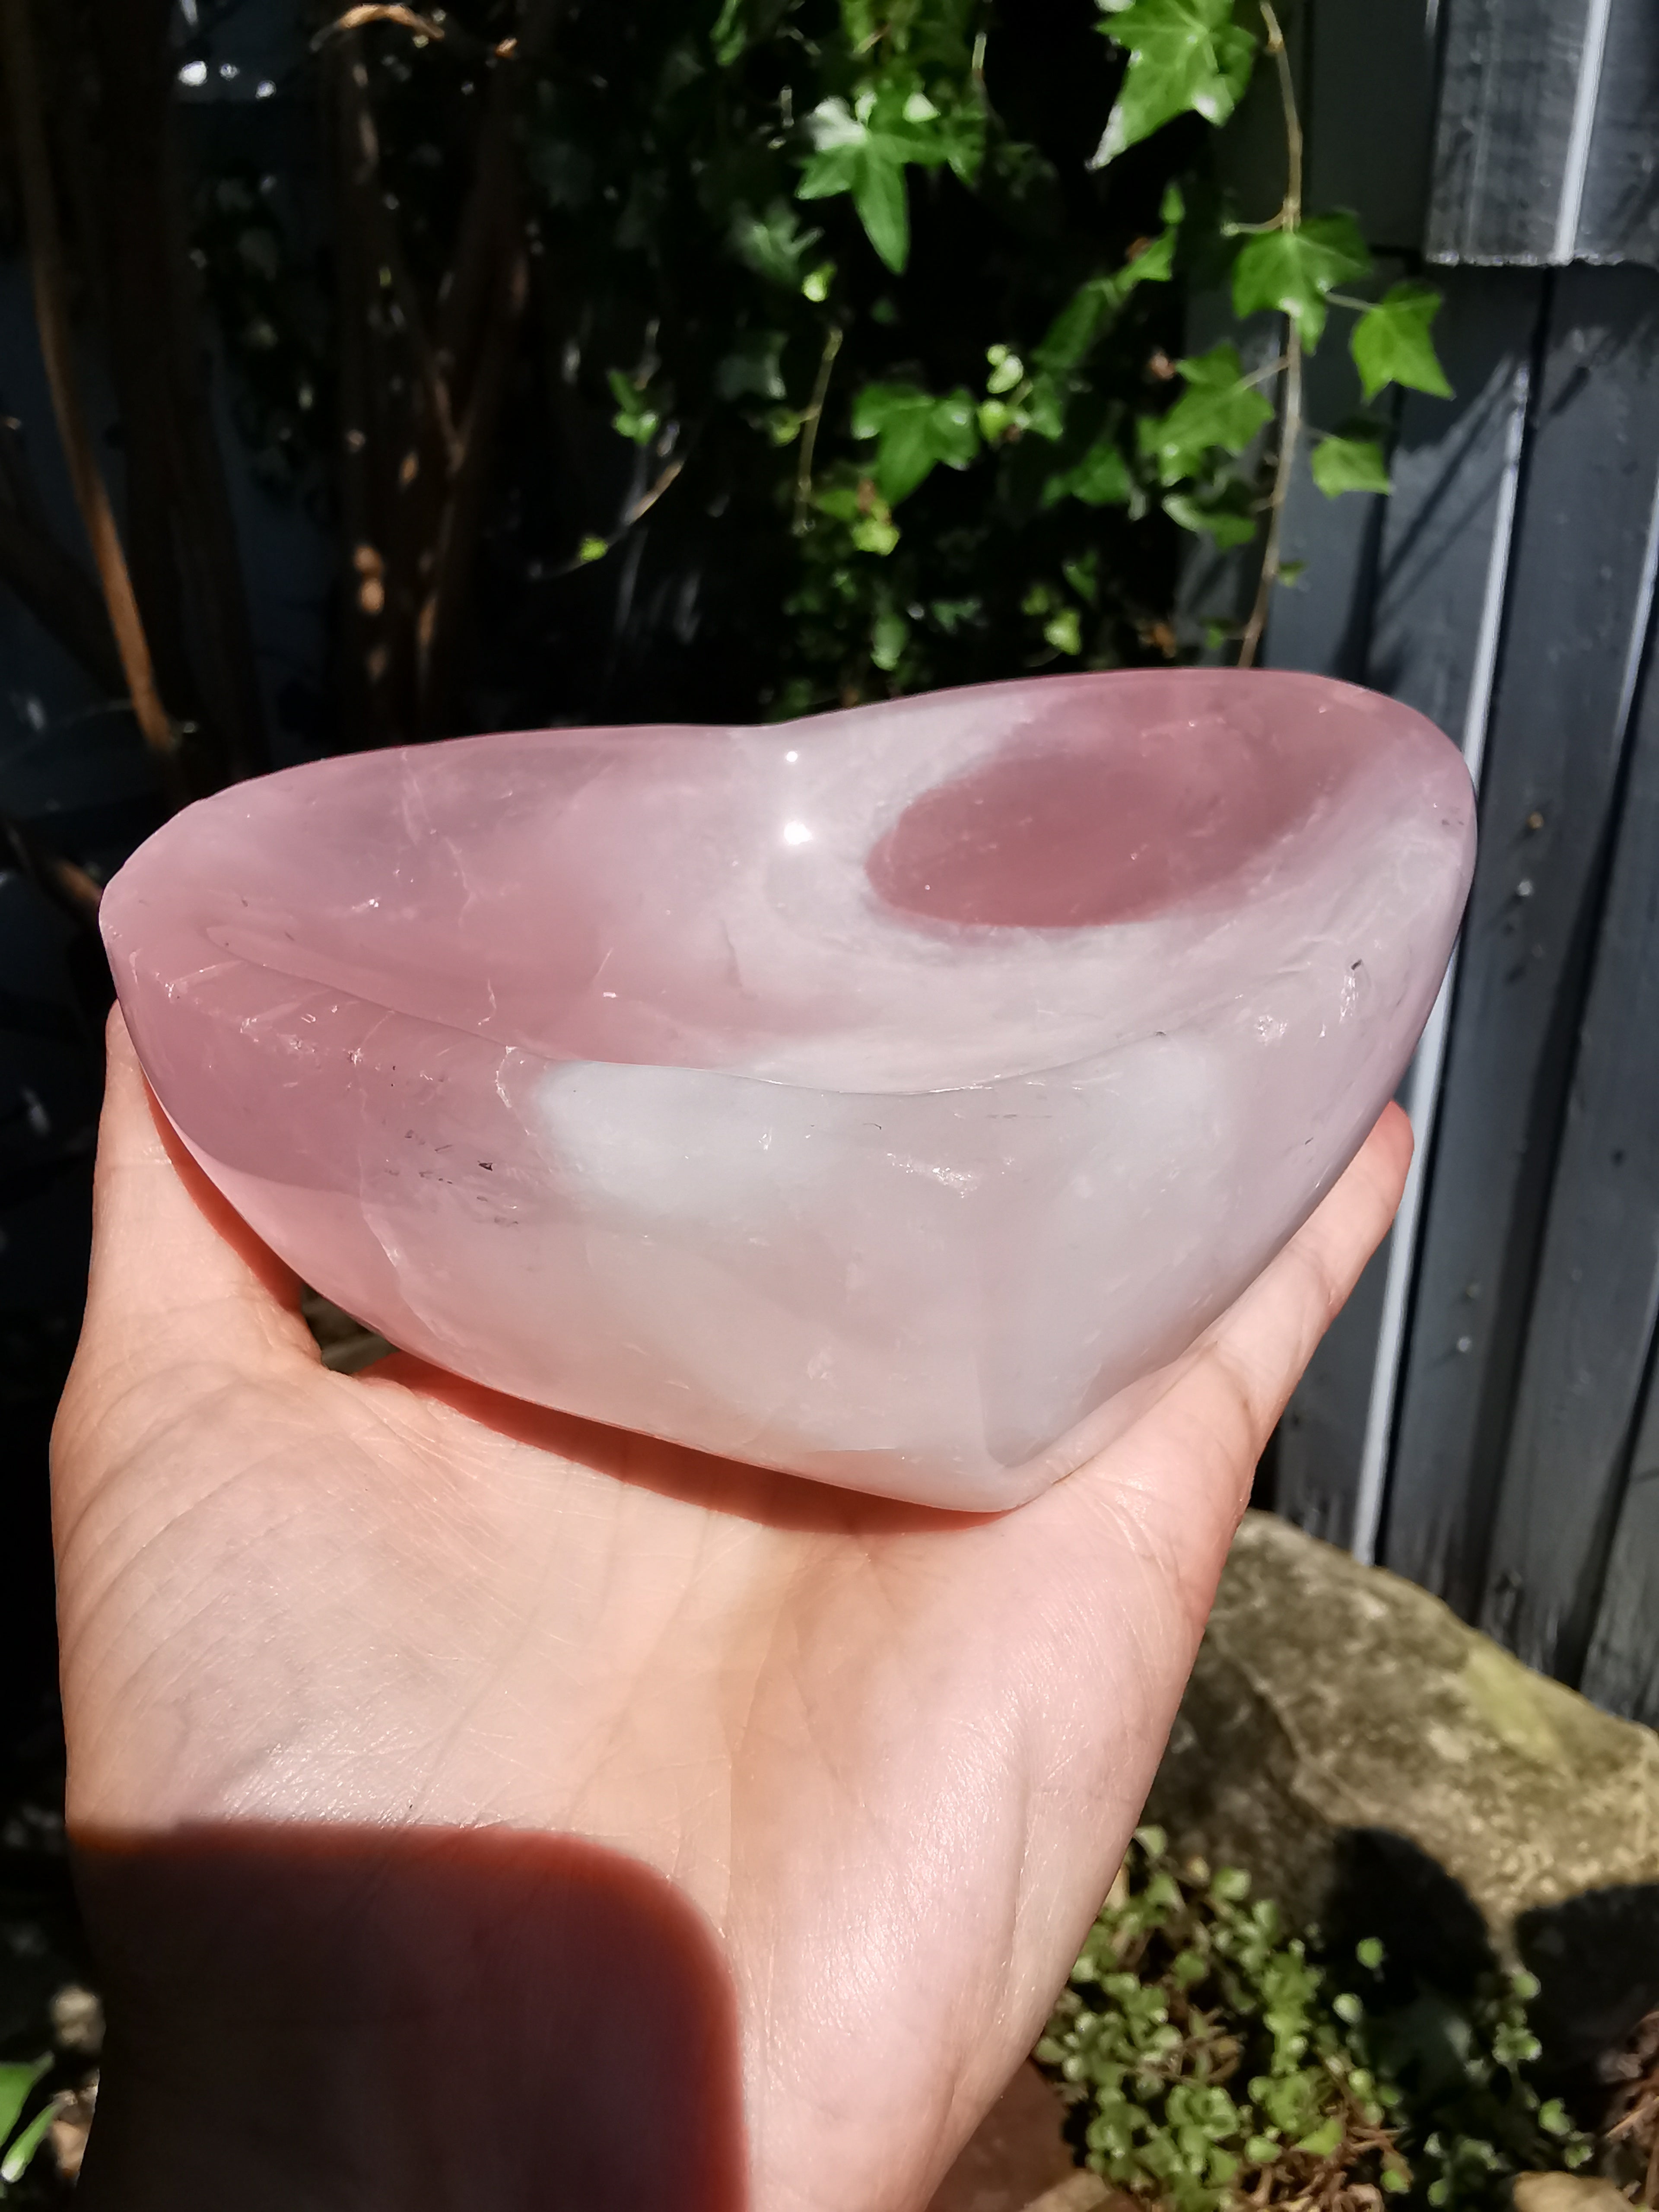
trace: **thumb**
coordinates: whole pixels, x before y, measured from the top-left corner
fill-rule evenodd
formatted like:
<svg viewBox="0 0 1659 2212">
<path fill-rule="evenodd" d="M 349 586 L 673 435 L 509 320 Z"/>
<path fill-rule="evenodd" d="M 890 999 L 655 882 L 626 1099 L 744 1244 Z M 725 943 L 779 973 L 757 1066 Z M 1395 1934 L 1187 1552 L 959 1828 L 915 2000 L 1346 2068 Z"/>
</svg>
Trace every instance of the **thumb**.
<svg viewBox="0 0 1659 2212">
<path fill-rule="evenodd" d="M 150 1091 L 118 1006 L 111 1014 L 107 1032 L 107 1072 L 94 1187 L 93 1249 L 85 1323 L 77 1362 L 147 1372 L 209 1358 L 243 1370 L 282 1354 L 318 1355 L 299 1312 L 300 1279 L 248 1228 L 192 1159 Z"/>
</svg>

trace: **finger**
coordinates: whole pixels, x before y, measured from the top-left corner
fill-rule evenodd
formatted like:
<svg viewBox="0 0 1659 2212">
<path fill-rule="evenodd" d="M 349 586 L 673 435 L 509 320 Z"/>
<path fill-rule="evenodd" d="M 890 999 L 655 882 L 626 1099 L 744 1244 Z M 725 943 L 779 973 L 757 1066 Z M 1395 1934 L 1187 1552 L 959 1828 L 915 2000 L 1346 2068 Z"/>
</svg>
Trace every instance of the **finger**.
<svg viewBox="0 0 1659 2212">
<path fill-rule="evenodd" d="M 1349 1168 L 1304 1226 L 1255 1282 L 1175 1366 L 1139 1417 L 1097 1459 L 1050 1493 L 1060 1510 L 1075 1522 L 1069 1540 L 1085 1540 L 1091 1529 L 1120 1547 L 1127 1540 L 1158 1567 L 1195 1638 L 1208 1610 L 1225 1553 L 1247 1502 L 1259 1455 L 1316 1347 L 1383 1237 L 1397 1208 L 1413 1148 L 1410 1125 L 1398 1106 L 1389 1106 Z"/>
<path fill-rule="evenodd" d="M 222 1356 L 237 1364 L 284 1354 L 319 1357 L 299 1313 L 299 1279 L 247 1227 L 190 1157 L 153 1098 L 118 1007 L 108 1023 L 106 1083 L 94 1187 L 94 1232 L 85 1338 L 112 1356 L 159 1367 L 181 1356 Z"/>
<path fill-rule="evenodd" d="M 1400 1203 L 1414 1145 L 1410 1122 L 1400 1107 L 1390 1103 L 1336 1186 L 1276 1260 L 1212 1328 L 1194 1387 L 1232 1398 L 1243 1420 L 1247 1453 L 1252 1469 L 1320 1340 L 1351 1294 L 1363 1270 L 1386 1236 Z"/>
</svg>

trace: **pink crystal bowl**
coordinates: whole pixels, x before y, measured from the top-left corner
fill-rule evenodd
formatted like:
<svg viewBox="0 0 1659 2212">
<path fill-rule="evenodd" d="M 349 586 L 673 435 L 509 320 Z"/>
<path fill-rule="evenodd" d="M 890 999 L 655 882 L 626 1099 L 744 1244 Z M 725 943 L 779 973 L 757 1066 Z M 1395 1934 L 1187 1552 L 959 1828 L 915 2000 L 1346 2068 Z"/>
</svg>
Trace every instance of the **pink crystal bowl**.
<svg viewBox="0 0 1659 2212">
<path fill-rule="evenodd" d="M 1248 1283 L 1332 1184 L 1396 1085 L 1441 980 L 1473 866 L 1473 794 L 1455 749 L 1414 713 L 1362 690 L 1297 675 L 1186 672 L 1067 677 L 938 695 L 765 729 L 646 728 L 497 735 L 323 762 L 237 787 L 189 808 L 143 846 L 107 889 L 102 921 L 124 1009 L 155 1091 L 185 1143 L 250 1224 L 311 1283 L 410 1352 L 521 1397 L 757 1463 L 951 1508 L 1012 1505 L 1076 1466 L 1098 1437 L 1113 1395 L 1180 1352 Z"/>
</svg>

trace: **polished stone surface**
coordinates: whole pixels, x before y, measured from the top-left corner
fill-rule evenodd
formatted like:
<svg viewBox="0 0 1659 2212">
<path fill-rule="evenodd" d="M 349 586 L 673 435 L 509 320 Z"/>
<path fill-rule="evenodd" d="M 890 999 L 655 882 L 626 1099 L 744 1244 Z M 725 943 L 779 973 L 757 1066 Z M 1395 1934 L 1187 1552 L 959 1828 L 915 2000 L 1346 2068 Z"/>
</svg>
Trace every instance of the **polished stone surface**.
<svg viewBox="0 0 1659 2212">
<path fill-rule="evenodd" d="M 146 844 L 107 888 L 102 922 L 124 1008 L 153 1085 L 185 1141 L 249 1223 L 318 1289 L 407 1350 L 526 1399 L 842 1484 L 963 1508 L 1014 1503 L 1079 1463 L 1113 1394 L 1181 1351 L 1254 1275 L 1338 1176 L 1396 1084 L 1443 974 L 1473 864 L 1473 793 L 1456 750 L 1420 717 L 1375 696 L 1309 677 L 1194 671 L 1067 677 L 929 696 L 763 730 L 656 728 L 521 733 L 331 760 L 238 787 L 188 809 Z"/>
</svg>

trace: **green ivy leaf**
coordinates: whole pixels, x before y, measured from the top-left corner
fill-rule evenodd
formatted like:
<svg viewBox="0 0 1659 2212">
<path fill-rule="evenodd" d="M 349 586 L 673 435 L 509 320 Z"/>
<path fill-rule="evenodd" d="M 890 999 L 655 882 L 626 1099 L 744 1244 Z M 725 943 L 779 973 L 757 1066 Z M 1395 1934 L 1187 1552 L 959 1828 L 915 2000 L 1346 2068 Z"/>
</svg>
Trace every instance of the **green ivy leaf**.
<svg viewBox="0 0 1659 2212">
<path fill-rule="evenodd" d="M 1139 285 L 1147 282 L 1168 282 L 1171 278 L 1183 211 L 1179 195 L 1173 188 L 1165 196 L 1166 228 L 1120 270 L 1086 280 L 1054 319 L 1032 357 L 1050 371 L 1064 371 L 1079 366 Z"/>
<path fill-rule="evenodd" d="M 813 503 L 819 512 L 851 527 L 857 523 L 866 510 L 860 496 L 860 486 L 856 474 L 849 471 L 818 486 L 814 494 Z"/>
<path fill-rule="evenodd" d="M 906 617 L 893 608 L 884 608 L 878 614 L 872 628 L 871 658 L 875 666 L 889 674 L 897 667 L 910 635 L 910 625 Z"/>
<path fill-rule="evenodd" d="M 47 2103 L 9 2144 L 0 2161 L 0 2184 L 13 2185 L 21 2179 L 46 2138 L 56 2114 L 52 2104 Z"/>
<path fill-rule="evenodd" d="M 1140 417 L 1136 428 L 1141 453 L 1157 463 L 1161 483 L 1169 487 L 1198 473 L 1216 447 L 1237 456 L 1273 417 L 1273 405 L 1260 390 L 1244 381 L 1237 348 L 1224 342 L 1205 354 L 1176 364 L 1189 388 L 1163 417 Z"/>
<path fill-rule="evenodd" d="M 1242 317 L 1260 309 L 1279 310 L 1292 317 L 1309 350 L 1316 347 L 1327 320 L 1326 295 L 1336 285 L 1366 276 L 1371 266 L 1370 254 L 1352 216 L 1340 213 L 1314 218 L 1294 229 L 1274 230 L 1249 239 L 1233 266 L 1234 311 Z"/>
<path fill-rule="evenodd" d="M 811 200 L 849 193 L 872 246 L 890 268 L 901 271 L 908 259 L 909 236 L 904 169 L 906 154 L 886 132 L 873 131 L 838 98 L 823 100 L 807 120 L 815 149 L 797 186 L 797 198 Z"/>
<path fill-rule="evenodd" d="M 960 112 L 944 115 L 927 96 L 901 79 L 862 93 L 852 108 L 841 98 L 825 99 L 807 118 L 813 150 L 796 189 L 798 198 L 810 200 L 849 193 L 866 234 L 881 259 L 896 273 L 902 272 L 908 258 L 909 229 L 905 173 L 906 166 L 976 167 L 977 156 L 969 157 L 974 126 L 962 123 Z M 982 149 L 983 116 L 977 125 Z"/>
<path fill-rule="evenodd" d="M 869 385 L 859 393 L 853 410 L 854 435 L 878 441 L 873 474 L 876 485 L 890 508 L 909 495 L 939 463 L 959 469 L 969 465 L 980 450 L 981 434 L 973 398 L 963 387 L 938 398 L 909 383 Z"/>
<path fill-rule="evenodd" d="M 775 34 L 788 0 L 722 0 L 718 16 L 709 33 L 711 49 L 720 67 L 730 68 L 750 48 Z M 678 52 L 686 53 L 694 65 L 696 58 L 688 41 Z M 696 73 L 695 65 L 676 84 L 674 89 Z"/>
<path fill-rule="evenodd" d="M 803 226 L 790 203 L 776 198 L 761 215 L 741 204 L 733 210 L 727 234 L 732 251 L 746 267 L 767 280 L 788 289 L 801 289 L 811 279 L 803 274 L 805 262 L 823 233 Z"/>
<path fill-rule="evenodd" d="M 1250 542 L 1256 535 L 1257 521 L 1245 502 L 1225 499 L 1203 502 L 1185 493 L 1168 493 L 1162 502 L 1164 512 L 1182 528 L 1210 537 L 1223 550 Z"/>
<path fill-rule="evenodd" d="M 945 635 L 953 636 L 964 628 L 976 626 L 983 611 L 982 601 L 975 595 L 957 599 L 941 599 L 930 603 L 928 611 L 932 620 Z"/>
<path fill-rule="evenodd" d="M 51 2066 L 50 2057 L 44 2057 L 34 2062 L 0 2063 L 0 2143 L 3 2143 L 14 2130 L 32 2090 Z"/>
<path fill-rule="evenodd" d="M 1065 434 L 1066 392 L 1056 377 L 1043 372 L 1034 378 L 1024 401 L 1023 410 L 1026 428 L 1048 442 L 1057 442 Z"/>
<path fill-rule="evenodd" d="M 938 118 L 937 137 L 948 166 L 961 182 L 971 187 L 977 182 L 983 163 L 988 134 L 985 106 L 977 100 L 966 100 L 945 110 Z"/>
<path fill-rule="evenodd" d="M 721 67 L 730 67 L 740 58 L 749 43 L 746 0 L 724 0 L 718 17 L 710 34 L 711 46 L 716 60 Z"/>
<path fill-rule="evenodd" d="M 1390 287 L 1380 301 L 1358 319 L 1351 337 L 1351 349 L 1368 403 L 1390 381 L 1438 397 L 1451 397 L 1451 389 L 1434 347 L 1430 329 L 1443 301 L 1440 294 L 1429 286 L 1407 281 Z"/>
<path fill-rule="evenodd" d="M 1081 556 L 1062 560 L 1061 571 L 1067 583 L 1078 597 L 1091 607 L 1097 603 L 1099 559 L 1097 549 L 1091 549 Z"/>
<path fill-rule="evenodd" d="M 902 270 L 908 261 L 909 240 L 907 190 L 902 164 L 872 148 L 859 180 L 852 186 L 854 203 L 865 231 L 880 258 L 896 273 Z"/>
<path fill-rule="evenodd" d="M 618 411 L 612 416 L 612 427 L 622 435 L 641 447 L 651 443 L 660 425 L 660 414 L 647 404 L 644 392 L 623 371 L 613 369 L 608 373 L 608 382 Z"/>
<path fill-rule="evenodd" d="M 768 401 L 781 401 L 787 395 L 781 368 L 781 356 L 786 337 L 783 332 L 765 331 L 740 333 L 730 351 L 717 363 L 713 378 L 717 396 L 729 402 L 750 396 Z"/>
<path fill-rule="evenodd" d="M 989 368 L 986 386 L 988 394 L 994 396 L 1004 395 L 1019 385 L 1024 378 L 1024 367 L 1019 357 L 1006 346 L 997 343 L 988 349 L 987 358 Z"/>
<path fill-rule="evenodd" d="M 1328 499 L 1347 492 L 1388 493 L 1393 489 L 1382 449 L 1376 440 L 1328 435 L 1316 445 L 1310 465 L 1314 481 Z"/>
<path fill-rule="evenodd" d="M 1034 355 L 1042 365 L 1056 371 L 1078 367 L 1118 312 L 1129 288 L 1122 283 L 1123 271 L 1087 279 L 1054 319 Z"/>
<path fill-rule="evenodd" d="M 1061 654 L 1072 657 L 1080 654 L 1082 648 L 1079 615 L 1074 607 L 1065 607 L 1051 616 L 1044 624 L 1042 634 L 1046 641 Z"/>
<path fill-rule="evenodd" d="M 1213 125 L 1228 118 L 1249 82 L 1256 42 L 1252 34 L 1232 21 L 1232 0 L 1103 0 L 1110 13 L 1099 29 L 1129 52 L 1128 69 L 1091 166 L 1102 167 L 1183 112 L 1195 112 Z"/>
<path fill-rule="evenodd" d="M 1045 508 L 1070 495 L 1091 506 L 1127 505 L 1134 490 L 1128 463 L 1115 439 L 1109 435 L 1099 439 L 1074 466 L 1049 477 L 1044 487 L 1042 502 Z"/>
</svg>

